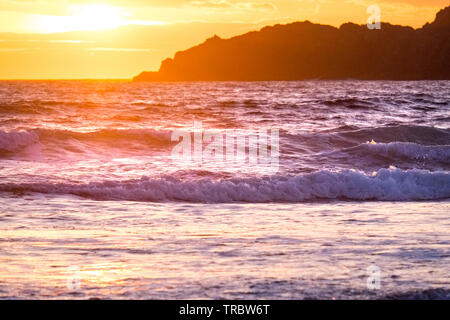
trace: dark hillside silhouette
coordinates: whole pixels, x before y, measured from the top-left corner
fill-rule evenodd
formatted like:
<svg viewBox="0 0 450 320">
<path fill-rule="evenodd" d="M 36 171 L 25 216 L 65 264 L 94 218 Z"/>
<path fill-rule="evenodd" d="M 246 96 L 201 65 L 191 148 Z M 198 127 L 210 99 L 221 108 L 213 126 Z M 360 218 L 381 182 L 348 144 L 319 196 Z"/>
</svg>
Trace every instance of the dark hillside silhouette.
<svg viewBox="0 0 450 320">
<path fill-rule="evenodd" d="M 144 72 L 133 79 L 137 81 L 162 81 L 257 80 L 341 79 L 345 78 L 368 79 L 415 80 L 426 79 L 450 79 L 450 6 L 438 12 L 434 22 L 419 29 L 382 23 L 380 29 L 369 30 L 366 25 L 358 25 L 351 23 L 344 23 L 340 28 L 312 23 L 307 21 L 268 27 L 228 39 L 222 39 L 216 36 L 195 47 L 176 53 L 174 59 L 163 60 L 159 72 Z"/>
</svg>

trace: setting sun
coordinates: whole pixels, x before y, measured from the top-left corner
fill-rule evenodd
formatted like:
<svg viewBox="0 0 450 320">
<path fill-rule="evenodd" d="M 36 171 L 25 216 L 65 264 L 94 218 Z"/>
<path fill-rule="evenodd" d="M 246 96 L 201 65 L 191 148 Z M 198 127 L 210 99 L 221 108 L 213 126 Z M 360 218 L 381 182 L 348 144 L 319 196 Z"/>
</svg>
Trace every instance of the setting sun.
<svg viewBox="0 0 450 320">
<path fill-rule="evenodd" d="M 70 7 L 69 10 L 73 10 L 73 21 L 77 27 L 83 28 L 87 30 L 99 30 L 116 28 L 124 23 L 122 19 L 122 15 L 119 9 L 115 7 L 107 5 L 101 4 L 89 4 L 91 5 L 86 5 Z"/>
<path fill-rule="evenodd" d="M 33 19 L 33 23 L 36 29 L 43 33 L 56 32 L 62 32 L 78 30 L 79 31 L 89 31 L 113 29 L 126 24 L 127 22 L 123 19 L 127 13 L 116 7 L 104 4 L 89 4 L 85 5 L 72 5 L 67 8 L 68 16 L 45 16 L 41 15 Z"/>
</svg>

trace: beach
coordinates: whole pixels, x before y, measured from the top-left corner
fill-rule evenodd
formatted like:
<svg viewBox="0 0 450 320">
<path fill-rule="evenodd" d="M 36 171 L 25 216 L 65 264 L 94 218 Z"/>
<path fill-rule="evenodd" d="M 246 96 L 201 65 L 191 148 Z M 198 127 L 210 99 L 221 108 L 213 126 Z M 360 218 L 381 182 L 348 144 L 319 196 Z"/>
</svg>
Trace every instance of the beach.
<svg viewBox="0 0 450 320">
<path fill-rule="evenodd" d="M 364 81 L 218 82 L 140 83 L 127 81 L 87 80 L 81 81 L 0 81 L 0 262 L 0 298 L 5 299 L 315 299 L 448 299 L 450 295 L 450 242 L 448 213 L 450 209 L 450 172 L 450 81 Z M 260 132 L 269 133 L 269 161 L 262 161 L 262 148 L 255 152 L 256 160 L 251 160 L 252 148 L 245 149 L 247 157 L 226 161 L 226 152 L 209 157 L 195 158 L 195 134 L 205 137 L 208 132 L 225 138 L 237 132 L 264 142 Z M 174 131 L 192 138 L 193 157 L 174 157 L 173 151 L 182 135 L 174 139 Z"/>
</svg>

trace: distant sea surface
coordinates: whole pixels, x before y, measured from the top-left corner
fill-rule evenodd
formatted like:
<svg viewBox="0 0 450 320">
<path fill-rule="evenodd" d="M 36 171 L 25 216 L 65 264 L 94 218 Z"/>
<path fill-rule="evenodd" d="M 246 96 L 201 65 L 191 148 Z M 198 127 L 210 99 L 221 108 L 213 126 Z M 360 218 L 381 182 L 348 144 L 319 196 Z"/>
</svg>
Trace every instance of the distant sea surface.
<svg viewBox="0 0 450 320">
<path fill-rule="evenodd" d="M 450 299 L 450 81 L 399 82 L 346 80 L 342 81 L 138 83 L 123 81 L 1 81 L 0 89 L 0 299 L 72 298 L 129 299 L 397 299 Z M 171 153 L 176 143 L 170 140 L 174 130 L 193 130 L 194 121 L 201 122 L 204 130 L 279 130 L 279 171 L 269 174 L 245 162 L 224 166 L 213 162 L 193 163 L 173 160 Z M 380 285 L 373 287 L 374 276 Z"/>
</svg>

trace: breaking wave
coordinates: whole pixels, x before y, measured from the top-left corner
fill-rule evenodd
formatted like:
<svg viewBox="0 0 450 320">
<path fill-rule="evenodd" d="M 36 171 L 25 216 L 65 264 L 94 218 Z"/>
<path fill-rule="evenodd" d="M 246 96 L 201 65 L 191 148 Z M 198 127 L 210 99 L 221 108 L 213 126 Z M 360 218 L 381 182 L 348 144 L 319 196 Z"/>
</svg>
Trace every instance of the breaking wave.
<svg viewBox="0 0 450 320">
<path fill-rule="evenodd" d="M 37 143 L 39 140 L 39 136 L 35 132 L 27 131 L 13 131 L 9 132 L 0 130 L 0 153 L 11 153 L 22 149 L 30 145 Z"/>
<path fill-rule="evenodd" d="M 360 146 L 344 149 L 348 153 L 355 153 L 361 156 L 367 155 L 372 156 L 381 156 L 391 158 L 402 158 L 416 160 L 420 160 L 437 161 L 445 163 L 450 163 L 450 145 L 434 146 L 426 146 L 409 142 L 378 143 L 373 142 L 359 145 Z"/>
<path fill-rule="evenodd" d="M 60 148 L 67 146 L 65 143 L 70 142 L 74 140 L 85 143 L 100 143 L 112 146 L 120 146 L 124 143 L 130 144 L 137 143 L 145 144 L 147 146 L 162 146 L 171 144 L 171 131 L 166 130 L 148 129 L 106 129 L 89 132 L 80 132 L 65 130 L 39 129 L 34 129 L 23 131 L 4 131 L 0 130 L 0 153 L 11 153 L 18 152 L 27 147 L 39 143 L 44 144 L 51 143 Z"/>
<path fill-rule="evenodd" d="M 415 169 L 406 171 L 395 168 L 379 170 L 370 174 L 355 170 L 331 171 L 324 170 L 311 173 L 293 176 L 279 176 L 244 178 L 238 178 L 218 180 L 206 178 L 198 180 L 182 180 L 169 176 L 157 178 L 145 177 L 136 180 L 91 182 L 86 184 L 60 183 L 50 183 L 0 184 L 0 191 L 18 193 L 35 193 L 69 195 L 74 195 L 99 200 L 121 200 L 158 202 L 175 201 L 199 203 L 218 203 L 241 202 L 259 203 L 274 202 L 287 202 L 291 203 L 327 200 L 365 200 L 400 201 L 431 200 L 446 199 L 450 198 L 450 173 L 444 172 L 433 172 Z"/>
</svg>

